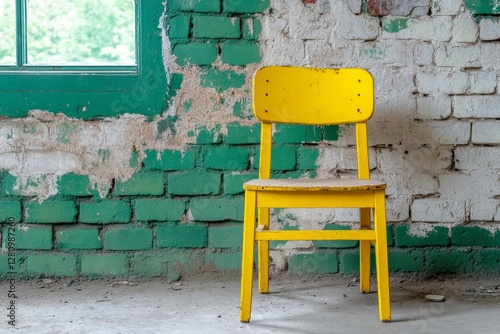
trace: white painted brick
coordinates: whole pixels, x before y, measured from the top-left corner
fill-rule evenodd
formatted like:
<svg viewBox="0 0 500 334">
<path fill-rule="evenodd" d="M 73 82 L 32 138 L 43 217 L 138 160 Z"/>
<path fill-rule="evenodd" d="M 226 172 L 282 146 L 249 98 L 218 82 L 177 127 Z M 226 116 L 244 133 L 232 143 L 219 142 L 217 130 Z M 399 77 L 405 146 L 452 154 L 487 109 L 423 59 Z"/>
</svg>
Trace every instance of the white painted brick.
<svg viewBox="0 0 500 334">
<path fill-rule="evenodd" d="M 430 44 L 424 43 L 419 43 L 415 46 L 414 53 L 414 57 L 415 65 L 421 66 L 426 65 L 431 65 L 433 61 L 434 53 L 434 46 Z"/>
<path fill-rule="evenodd" d="M 486 18 L 482 18 L 479 25 L 480 31 L 480 36 L 481 40 L 486 41 L 491 41 L 500 39 L 500 21 L 495 18 L 495 19 Z"/>
<path fill-rule="evenodd" d="M 481 56 L 482 64 L 483 68 L 498 68 L 498 64 L 500 63 L 500 43 L 482 43 L 481 46 Z"/>
<path fill-rule="evenodd" d="M 343 148 L 328 146 L 319 149 L 319 156 L 316 163 L 319 167 L 318 171 L 319 170 L 325 170 L 327 171 L 339 169 L 340 170 L 357 170 L 357 163 L 356 148 Z M 376 155 L 374 149 L 369 149 L 369 161 L 370 169 L 373 169 L 377 166 L 376 161 Z"/>
<path fill-rule="evenodd" d="M 500 222 L 500 204 L 498 207 L 497 205 L 496 213 L 494 219 L 494 220 L 498 222 L 499 220 Z"/>
<path fill-rule="evenodd" d="M 453 41 L 461 43 L 472 43 L 476 42 L 478 37 L 479 31 L 479 27 L 475 21 L 472 17 L 468 16 L 469 17 L 462 17 L 455 19 L 452 34 L 453 32 Z"/>
<path fill-rule="evenodd" d="M 290 38 L 284 36 L 280 36 L 275 38 L 273 42 L 270 46 L 266 48 L 266 51 L 263 55 L 263 64 L 282 65 L 292 65 L 299 66 L 305 64 L 305 47 L 303 41 Z"/>
<path fill-rule="evenodd" d="M 453 116 L 457 118 L 500 118 L 500 95 L 478 95 L 474 96 L 453 96 L 453 103 L 454 107 Z"/>
<path fill-rule="evenodd" d="M 451 17 L 445 16 L 440 16 L 436 17 L 424 17 L 417 19 L 413 19 L 408 21 L 408 25 L 411 30 L 411 35 L 413 39 L 425 41 L 433 41 L 446 42 L 451 40 L 452 32 L 452 26 L 453 26 Z"/>
<path fill-rule="evenodd" d="M 362 5 L 362 0 L 347 0 L 347 4 L 348 4 L 350 10 L 355 14 L 359 14 L 361 13 Z"/>
<path fill-rule="evenodd" d="M 354 59 L 355 46 L 351 44 L 344 45 L 334 48 L 325 40 L 311 40 L 305 42 L 306 61 L 309 66 L 316 67 L 330 67 L 328 66 L 342 67 L 347 66 L 345 59 Z"/>
<path fill-rule="evenodd" d="M 417 106 L 416 119 L 442 119 L 447 118 L 451 116 L 451 98 L 447 95 L 428 95 L 430 96 L 421 97 L 417 98 Z"/>
<path fill-rule="evenodd" d="M 423 199 L 415 199 L 411 207 L 411 217 L 412 221 L 423 222 L 450 223 L 463 222 L 465 218 L 465 205 L 464 201 L 460 201 L 442 200 L 438 198 L 427 198 Z"/>
<path fill-rule="evenodd" d="M 418 145 L 426 145 L 431 147 L 435 147 L 439 145 L 454 145 L 467 144 L 469 141 L 471 133 L 471 127 L 470 122 L 458 121 L 428 121 L 430 122 L 419 123 L 415 123 L 412 128 L 412 131 L 405 133 L 404 142 L 411 143 Z"/>
<path fill-rule="evenodd" d="M 385 145 L 397 145 L 401 143 L 404 132 L 410 130 L 403 126 L 395 126 L 394 123 L 385 121 L 378 122 L 376 121 L 368 121 L 368 130 L 369 144 L 370 146 Z"/>
<path fill-rule="evenodd" d="M 386 41 L 366 43 L 361 44 L 359 48 L 358 60 L 364 67 L 377 65 L 381 64 L 402 67 L 413 63 L 414 51 L 412 44 L 407 41 L 391 40 L 393 41 Z"/>
<path fill-rule="evenodd" d="M 470 85 L 468 75 L 463 72 L 447 71 L 441 72 L 421 72 L 416 74 L 416 83 L 418 91 L 423 94 L 437 94 L 441 93 L 448 94 L 462 94 L 466 93 Z"/>
<path fill-rule="evenodd" d="M 452 199 L 465 201 L 470 198 L 470 193 L 474 182 L 471 175 L 469 174 L 458 172 L 452 172 L 454 173 L 439 174 L 438 177 L 439 186 L 438 191 L 442 199 Z"/>
<path fill-rule="evenodd" d="M 335 30 L 338 35 L 345 39 L 350 40 L 373 40 L 377 38 L 379 34 L 380 28 L 379 23 L 379 19 L 375 17 L 364 14 L 362 15 L 354 15 L 350 13 L 346 13 L 345 17 L 339 20 L 338 24 Z"/>
<path fill-rule="evenodd" d="M 401 196 L 396 198 L 390 197 L 386 198 L 386 218 L 388 222 L 403 222 L 409 220 L 409 213 L 410 209 L 411 197 L 409 196 Z"/>
<path fill-rule="evenodd" d="M 52 173 L 65 174 L 77 170 L 80 166 L 79 158 L 74 154 L 68 152 L 58 151 L 52 151 L 48 152 L 30 152 L 23 161 L 23 165 L 27 170 L 36 172 L 41 174 L 48 173 Z"/>
<path fill-rule="evenodd" d="M 438 187 L 438 183 L 436 179 L 426 173 L 414 172 L 408 172 L 402 168 L 397 172 L 400 174 L 391 174 L 387 173 L 381 174 L 372 173 L 371 178 L 382 181 L 387 184 L 386 193 L 389 196 L 409 196 L 420 195 L 424 196 L 436 193 Z"/>
<path fill-rule="evenodd" d="M 466 147 L 457 147 L 454 152 L 455 152 L 455 165 L 456 169 L 463 170 L 483 170 L 494 169 L 498 170 L 500 163 L 500 147 L 474 147 L 468 146 Z"/>
<path fill-rule="evenodd" d="M 481 53 L 481 49 L 479 45 L 472 45 L 470 46 L 444 46 L 437 49 L 435 55 L 435 62 L 437 66 L 444 67 L 479 67 L 481 63 L 480 60 Z"/>
<path fill-rule="evenodd" d="M 403 171 L 408 174 L 414 172 L 428 172 L 428 170 L 442 170 L 447 168 L 451 165 L 452 154 L 451 150 L 443 149 L 433 149 L 428 147 L 424 147 L 412 150 L 401 147 L 394 147 L 390 148 L 377 148 L 377 162 L 378 170 L 383 173 L 400 173 Z"/>
<path fill-rule="evenodd" d="M 500 121 L 494 120 L 490 121 L 477 121 L 473 122 L 472 127 L 472 142 L 475 144 L 500 144 Z"/>
<path fill-rule="evenodd" d="M 435 15 L 457 15 L 460 11 L 461 8 L 463 4 L 463 0 L 441 0 L 437 1 L 434 1 L 432 8 L 432 14 Z"/>
<path fill-rule="evenodd" d="M 301 6 L 298 12 L 294 15 L 289 16 L 289 31 L 290 37 L 300 39 L 319 39 L 326 40 L 331 32 L 331 27 L 335 26 L 335 15 L 320 15 L 319 10 L 321 10 L 321 6 Z"/>
<path fill-rule="evenodd" d="M 0 153 L 0 170 L 12 170 L 19 166 L 21 162 L 20 161 L 21 156 L 19 153 L 15 153 L 9 152 L 11 153 Z"/>
<path fill-rule="evenodd" d="M 483 71 L 475 71 L 469 73 L 470 81 L 471 87 L 470 85 L 469 93 L 476 94 L 491 94 L 495 92 L 497 87 L 498 82 L 497 73 L 490 71 L 487 72 Z"/>
<path fill-rule="evenodd" d="M 0 120 L 0 152 L 7 152 L 15 150 L 21 147 L 23 148 L 36 149 L 45 149 L 50 141 L 50 134 L 48 125 L 37 120 L 29 118 L 23 119 L 5 120 Z"/>
<path fill-rule="evenodd" d="M 474 221 L 494 221 L 498 205 L 498 200 L 483 200 L 485 201 L 474 202 L 471 204 L 470 213 L 470 219 Z"/>
</svg>

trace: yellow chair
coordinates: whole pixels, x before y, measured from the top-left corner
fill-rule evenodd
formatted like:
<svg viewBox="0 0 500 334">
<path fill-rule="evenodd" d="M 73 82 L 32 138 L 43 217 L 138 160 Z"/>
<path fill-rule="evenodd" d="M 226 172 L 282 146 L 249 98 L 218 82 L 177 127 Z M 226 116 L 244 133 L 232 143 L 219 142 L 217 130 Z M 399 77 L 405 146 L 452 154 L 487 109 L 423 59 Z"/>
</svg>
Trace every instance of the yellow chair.
<svg viewBox="0 0 500 334">
<path fill-rule="evenodd" d="M 261 141 L 259 178 L 245 183 L 245 198 L 240 307 L 240 321 L 249 323 L 251 311 L 254 257 L 254 245 L 258 242 L 258 288 L 260 293 L 269 293 L 269 240 L 359 240 L 360 256 L 360 289 L 362 293 L 370 293 L 370 243 L 374 244 L 376 264 L 379 316 L 382 321 L 389 322 L 391 318 L 385 207 L 385 183 L 370 179 L 369 170 L 367 128 L 366 122 L 372 116 L 374 108 L 374 87 L 372 75 L 366 70 L 353 68 L 343 69 L 325 69 L 271 66 L 259 69 L 253 78 L 253 107 L 255 116 L 261 121 Z M 272 123 L 280 123 L 314 125 L 355 124 L 358 165 L 358 177 L 351 179 L 270 179 L 272 139 Z M 269 212 L 270 208 L 360 208 L 360 230 L 269 230 Z M 373 229 L 371 222 L 371 212 L 373 212 Z"/>
</svg>

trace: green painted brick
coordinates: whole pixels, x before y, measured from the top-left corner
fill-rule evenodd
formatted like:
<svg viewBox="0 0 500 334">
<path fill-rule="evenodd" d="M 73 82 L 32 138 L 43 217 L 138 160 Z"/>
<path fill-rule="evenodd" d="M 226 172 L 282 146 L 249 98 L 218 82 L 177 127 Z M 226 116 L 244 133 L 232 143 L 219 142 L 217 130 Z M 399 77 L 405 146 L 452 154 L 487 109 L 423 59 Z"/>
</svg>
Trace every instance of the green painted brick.
<svg viewBox="0 0 500 334">
<path fill-rule="evenodd" d="M 321 141 L 323 133 L 321 127 L 299 125 L 277 124 L 275 128 L 275 132 L 273 136 L 273 141 L 278 144 L 283 143 L 316 143 Z"/>
<path fill-rule="evenodd" d="M 195 16 L 193 19 L 193 36 L 196 38 L 241 38 L 241 22 L 239 18 L 230 17 L 212 16 Z"/>
<path fill-rule="evenodd" d="M 243 224 L 229 224 L 227 225 L 213 225 L 209 226 L 208 231 L 208 246 L 215 248 L 241 248 L 243 231 Z"/>
<path fill-rule="evenodd" d="M 176 57 L 176 62 L 180 65 L 192 64 L 195 65 L 209 65 L 215 61 L 217 57 L 217 45 L 210 43 L 197 43 L 193 43 L 185 44 L 179 44 L 175 45 L 173 49 L 173 53 Z"/>
<path fill-rule="evenodd" d="M 71 254 L 33 254 L 28 256 L 27 263 L 28 263 L 27 270 L 29 274 L 33 275 L 56 276 L 75 276 L 78 272 L 77 264 L 76 260 L 76 256 Z"/>
<path fill-rule="evenodd" d="M 336 141 L 339 139 L 340 129 L 338 125 L 332 125 L 328 126 L 324 126 L 324 139 L 327 141 Z"/>
<path fill-rule="evenodd" d="M 77 211 L 75 203 L 71 201 L 55 201 L 47 200 L 41 203 L 35 200 L 26 203 L 26 222 L 31 223 L 72 223 L 76 222 Z"/>
<path fill-rule="evenodd" d="M 96 196 L 100 193 L 95 189 L 92 188 L 89 179 L 88 175 L 83 175 L 70 173 L 63 175 L 59 178 L 58 183 L 59 194 L 66 196 L 78 196 L 82 197 L 89 196 Z"/>
<path fill-rule="evenodd" d="M 171 199 L 137 199 L 135 202 L 135 219 L 138 221 L 167 221 L 172 220 L 177 221 L 181 220 L 183 214 L 184 214 L 186 206 L 184 200 Z"/>
<path fill-rule="evenodd" d="M 392 33 L 396 33 L 407 28 L 408 26 L 408 18 L 385 18 L 383 19 L 382 20 L 382 29 L 387 32 Z"/>
<path fill-rule="evenodd" d="M 260 144 L 260 136 L 261 124 L 257 123 L 251 126 L 244 126 L 237 123 L 231 123 L 227 125 L 227 135 L 224 136 L 224 140 L 227 144 L 236 145 L 241 144 L 245 145 L 252 144 Z"/>
<path fill-rule="evenodd" d="M 258 39 L 258 37 L 262 30 L 262 25 L 260 21 L 260 20 L 253 18 L 247 18 L 249 19 L 245 19 L 243 29 L 243 38 L 249 40 L 254 40 Z"/>
<path fill-rule="evenodd" d="M 14 238 L 15 246 L 15 250 L 48 250 L 52 249 L 53 244 L 52 239 L 52 227 L 46 227 L 24 226 L 23 227 L 17 226 L 15 231 L 9 230 L 9 226 L 6 226 L 3 230 L 3 244 L 4 246 L 8 245 L 9 238 Z"/>
<path fill-rule="evenodd" d="M 235 13 L 263 13 L 269 6 L 269 0 L 248 0 L 242 1 L 228 0 L 224 0 L 224 10 L 228 12 Z"/>
<path fill-rule="evenodd" d="M 126 223 L 130 221 L 131 215 L 131 208 L 127 200 L 104 200 L 99 202 L 82 202 L 80 205 L 80 221 L 83 223 L 100 223 L 104 224 L 115 223 Z"/>
<path fill-rule="evenodd" d="M 233 106 L 233 115 L 234 115 L 243 119 L 254 119 L 253 109 L 252 108 L 251 99 L 247 98 L 245 98 L 235 102 Z"/>
<path fill-rule="evenodd" d="M 480 14 L 495 15 L 500 14 L 500 9 L 498 5 L 498 2 L 494 0 L 465 0 L 464 3 L 468 10 L 472 12 L 474 14 Z"/>
<path fill-rule="evenodd" d="M 200 73 L 200 86 L 207 88 L 214 88 L 219 94 L 231 88 L 240 88 L 246 83 L 245 74 L 241 73 L 237 73 L 233 71 L 229 70 L 221 70 L 214 68 L 209 69 L 205 70 Z"/>
<path fill-rule="evenodd" d="M 162 248 L 197 248 L 206 247 L 207 243 L 207 226 L 196 224 L 163 224 L 157 226 L 155 229 L 157 243 L 157 247 Z"/>
<path fill-rule="evenodd" d="M 21 204 L 22 203 L 18 200 L 3 200 L 5 201 L 0 201 L 0 224 L 6 222 L 10 219 L 11 220 L 16 223 L 20 221 L 22 217 Z"/>
<path fill-rule="evenodd" d="M 101 249 L 102 245 L 99 236 L 99 230 L 91 228 L 75 228 L 71 229 L 60 230 L 56 233 L 57 239 L 56 248 L 65 250 L 66 249 L 84 249 L 88 250 L 95 249 Z"/>
<path fill-rule="evenodd" d="M 451 229 L 451 239 L 452 245 L 461 246 L 496 246 L 495 234 L 479 226 L 457 226 Z"/>
<path fill-rule="evenodd" d="M 232 252 L 230 253 L 211 253 L 207 254 L 204 264 L 207 267 L 217 271 L 222 271 L 241 270 L 241 252 Z"/>
<path fill-rule="evenodd" d="M 107 229 L 103 233 L 103 241 L 104 249 L 109 250 L 123 251 L 126 250 L 147 250 L 152 248 L 153 240 L 153 235 L 152 230 L 148 228 L 121 226 Z"/>
<path fill-rule="evenodd" d="M 232 195 L 241 194 L 244 192 L 243 185 L 246 182 L 258 178 L 258 173 L 248 173 L 230 172 L 225 174 L 224 175 L 224 194 L 228 195 Z"/>
<path fill-rule="evenodd" d="M 430 251 L 426 258 L 426 270 L 436 273 L 454 273 L 471 272 L 473 268 L 473 253 L 472 253 L 465 249 L 454 249 L 456 250 L 444 251 Z"/>
<path fill-rule="evenodd" d="M 294 254 L 290 256 L 288 262 L 289 272 L 293 274 L 297 274 L 301 275 L 306 274 L 328 274 L 337 273 L 339 270 L 338 262 L 338 257 L 336 253 L 327 251 L 318 251 L 313 253 L 300 253 Z"/>
<path fill-rule="evenodd" d="M 257 63 L 261 61 L 262 57 L 260 49 L 257 44 L 246 44 L 239 43 L 235 44 L 225 44 L 221 46 L 221 58 L 222 62 L 231 65 L 247 65 L 251 63 Z"/>
<path fill-rule="evenodd" d="M 475 257 L 478 268 L 490 272 L 500 272 L 500 249 L 482 249 L 477 252 Z"/>
<path fill-rule="evenodd" d="M 427 232 L 425 236 L 415 235 L 410 234 L 410 225 L 399 225 L 394 227 L 395 244 L 399 247 L 415 247 L 438 246 L 445 246 L 449 245 L 449 236 L 448 238 L 449 229 L 445 227 L 434 227 L 431 231 Z"/>
<path fill-rule="evenodd" d="M 115 195 L 121 196 L 132 195 L 163 195 L 165 191 L 165 182 L 163 174 L 150 172 L 146 172 L 144 173 L 139 173 L 135 174 L 129 179 L 125 181 L 117 181 L 115 188 Z"/>
<path fill-rule="evenodd" d="M 237 198 L 195 198 L 190 201 L 190 211 L 195 221 L 221 221 L 230 220 L 243 221 L 243 200 L 242 196 Z"/>
<path fill-rule="evenodd" d="M 24 277 L 27 267 L 27 255 L 23 254 L 20 252 L 16 252 L 15 262 L 13 263 L 9 262 L 12 257 L 9 257 L 8 253 L 0 253 L 0 278 L 7 278 L 9 273 L 17 273 L 20 277 Z"/>
<path fill-rule="evenodd" d="M 295 168 L 297 164 L 296 152 L 295 148 L 286 146 L 284 147 L 275 147 L 272 149 L 271 160 L 271 170 L 279 170 L 283 171 L 296 169 Z M 254 157 L 253 166 L 255 169 L 259 169 L 260 155 L 260 148 L 256 153 Z"/>
<path fill-rule="evenodd" d="M 359 249 L 353 251 L 349 250 L 341 253 L 339 257 L 340 262 L 339 271 L 341 274 L 350 275 L 359 275 Z M 373 250 L 370 255 L 370 265 L 371 273 L 376 273 L 375 262 L 375 258 Z"/>
<path fill-rule="evenodd" d="M 410 272 L 414 272 L 421 271 L 424 267 L 424 253 L 421 251 L 389 251 L 389 269 L 392 271 Z"/>
<path fill-rule="evenodd" d="M 318 248 L 350 248 L 355 247 L 358 245 L 358 241 L 354 240 L 340 240 L 328 241 L 324 241 L 320 240 L 322 241 L 313 241 L 314 245 Z M 336 224 L 326 224 L 323 230 L 350 230 L 349 226 L 340 225 Z"/>
<path fill-rule="evenodd" d="M 190 27 L 191 18 L 187 15 L 178 15 L 180 16 L 171 17 L 169 20 L 169 27 L 168 34 L 170 38 L 187 38 L 189 37 Z"/>
<path fill-rule="evenodd" d="M 188 132 L 188 136 L 193 137 L 191 136 L 196 136 L 196 144 L 206 145 L 207 144 L 217 144 L 221 142 L 222 140 L 222 136 L 219 131 L 220 131 L 220 126 L 217 126 L 212 129 L 208 129 L 204 127 L 197 127 L 199 126 L 195 127 L 195 132 L 189 133 Z"/>
<path fill-rule="evenodd" d="M 1 192 L 3 195 L 12 196 L 16 196 L 21 195 L 21 188 L 16 177 L 10 174 L 6 174 L 3 179 L 2 181 L 1 188 Z"/>
<path fill-rule="evenodd" d="M 242 170 L 247 169 L 249 163 L 249 159 L 250 153 L 248 149 L 240 147 L 216 147 L 210 149 L 206 154 L 204 163 L 206 168 L 216 169 L 223 170 Z"/>
<path fill-rule="evenodd" d="M 297 158 L 298 168 L 306 170 L 313 169 L 313 170 L 317 168 L 317 162 L 316 162 L 319 157 L 320 153 L 318 148 L 314 147 L 299 147 L 297 153 Z"/>
<path fill-rule="evenodd" d="M 167 150 L 159 152 L 154 150 L 146 150 L 145 154 L 147 154 L 143 160 L 144 168 L 147 169 L 155 169 L 168 171 L 173 170 L 182 170 L 193 169 L 195 165 L 195 151 L 191 149 L 187 149 L 183 151 L 177 150 Z"/>
<path fill-rule="evenodd" d="M 140 276 L 149 277 L 155 277 L 162 276 L 168 273 L 168 269 L 169 255 L 166 253 L 160 253 L 156 253 L 134 254 L 130 261 L 130 270 L 131 274 Z"/>
<path fill-rule="evenodd" d="M 124 254 L 92 254 L 90 255 L 83 255 L 81 261 L 81 271 L 82 275 L 87 276 L 122 276 L 127 274 L 128 262 L 127 256 Z"/>
<path fill-rule="evenodd" d="M 221 175 L 220 173 L 212 172 L 207 172 L 203 173 L 199 172 L 191 172 L 187 173 L 176 173 L 168 176 L 168 193 L 174 195 L 199 195 L 218 194 L 220 193 Z"/>
<path fill-rule="evenodd" d="M 168 7 L 170 11 L 185 11 L 206 12 L 219 12 L 221 8 L 221 0 L 169 0 Z"/>
</svg>

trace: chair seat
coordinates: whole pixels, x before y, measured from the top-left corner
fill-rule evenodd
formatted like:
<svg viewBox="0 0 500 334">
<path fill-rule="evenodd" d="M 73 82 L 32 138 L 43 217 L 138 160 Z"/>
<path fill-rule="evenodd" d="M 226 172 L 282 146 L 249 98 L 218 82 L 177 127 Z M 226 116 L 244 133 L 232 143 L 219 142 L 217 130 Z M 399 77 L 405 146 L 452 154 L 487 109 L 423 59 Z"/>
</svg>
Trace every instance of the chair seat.
<svg viewBox="0 0 500 334">
<path fill-rule="evenodd" d="M 355 191 L 359 191 L 382 190 L 386 188 L 386 183 L 377 180 L 369 179 L 255 179 L 244 183 L 244 189 L 249 190 L 284 191 Z"/>
</svg>

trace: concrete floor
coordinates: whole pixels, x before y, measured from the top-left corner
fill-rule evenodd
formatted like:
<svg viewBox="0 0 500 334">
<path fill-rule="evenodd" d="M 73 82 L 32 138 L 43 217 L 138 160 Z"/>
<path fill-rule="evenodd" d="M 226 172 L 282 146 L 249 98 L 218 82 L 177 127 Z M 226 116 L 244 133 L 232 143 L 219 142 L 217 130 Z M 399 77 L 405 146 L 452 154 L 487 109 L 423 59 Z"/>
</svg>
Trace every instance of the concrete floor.
<svg viewBox="0 0 500 334">
<path fill-rule="evenodd" d="M 305 279 L 290 277 L 276 279 L 271 282 L 272 293 L 265 295 L 255 295 L 251 323 L 243 324 L 238 321 L 239 277 L 223 277 L 207 274 L 175 283 L 158 280 L 119 281 L 107 280 L 80 281 L 62 280 L 41 280 L 16 283 L 16 327 L 8 325 L 7 310 L 9 303 L 7 282 L 0 283 L 0 333 L 96 334 L 101 333 L 123 334 L 142 333 L 195 334 L 226 333 L 362 333 L 475 333 L 500 333 L 500 279 L 466 280 L 451 279 L 427 281 L 393 278 L 391 283 L 393 323 L 381 323 L 378 319 L 377 294 L 360 295 L 358 284 L 347 279 L 332 277 L 317 279 Z M 441 303 L 426 302 L 424 296 L 431 293 L 446 295 L 446 301 Z"/>
</svg>

